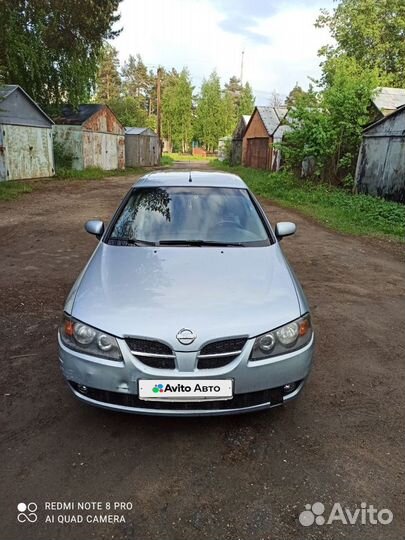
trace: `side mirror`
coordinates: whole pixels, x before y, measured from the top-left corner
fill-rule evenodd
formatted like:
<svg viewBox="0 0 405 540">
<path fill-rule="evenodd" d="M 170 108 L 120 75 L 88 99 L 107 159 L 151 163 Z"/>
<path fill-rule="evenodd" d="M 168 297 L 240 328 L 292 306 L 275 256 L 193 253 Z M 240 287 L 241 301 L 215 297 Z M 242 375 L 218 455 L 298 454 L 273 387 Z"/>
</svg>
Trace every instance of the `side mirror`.
<svg viewBox="0 0 405 540">
<path fill-rule="evenodd" d="M 96 236 L 99 240 L 100 239 L 104 232 L 104 225 L 103 221 L 99 220 L 90 220 L 85 223 L 85 230 L 89 233 Z"/>
<path fill-rule="evenodd" d="M 278 222 L 275 229 L 276 238 L 280 240 L 284 237 L 293 235 L 296 231 L 297 227 L 296 227 L 295 223 L 289 222 Z"/>
</svg>

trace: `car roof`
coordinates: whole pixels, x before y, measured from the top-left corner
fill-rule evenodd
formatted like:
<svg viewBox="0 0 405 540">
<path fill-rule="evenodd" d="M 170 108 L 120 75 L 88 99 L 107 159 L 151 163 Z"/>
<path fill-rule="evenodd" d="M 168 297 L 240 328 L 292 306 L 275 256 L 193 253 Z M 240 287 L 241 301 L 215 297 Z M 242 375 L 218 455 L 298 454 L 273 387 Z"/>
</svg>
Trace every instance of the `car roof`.
<svg viewBox="0 0 405 540">
<path fill-rule="evenodd" d="M 132 187 L 179 187 L 183 186 L 202 187 L 213 187 L 230 188 L 247 189 L 246 185 L 241 178 L 233 174 L 213 171 L 211 172 L 190 170 L 192 171 L 158 171 L 150 173 L 145 176 L 141 177 L 137 183 Z"/>
</svg>

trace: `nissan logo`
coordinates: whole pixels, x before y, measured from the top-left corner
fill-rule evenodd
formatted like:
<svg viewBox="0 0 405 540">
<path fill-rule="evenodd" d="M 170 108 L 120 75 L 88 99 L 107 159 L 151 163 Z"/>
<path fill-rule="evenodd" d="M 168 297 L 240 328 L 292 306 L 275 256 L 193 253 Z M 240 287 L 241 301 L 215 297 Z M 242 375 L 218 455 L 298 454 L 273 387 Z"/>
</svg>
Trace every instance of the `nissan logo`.
<svg viewBox="0 0 405 540">
<path fill-rule="evenodd" d="M 189 345 L 193 343 L 197 337 L 192 330 L 186 328 L 182 328 L 177 334 L 176 337 L 179 342 L 184 345 Z"/>
</svg>

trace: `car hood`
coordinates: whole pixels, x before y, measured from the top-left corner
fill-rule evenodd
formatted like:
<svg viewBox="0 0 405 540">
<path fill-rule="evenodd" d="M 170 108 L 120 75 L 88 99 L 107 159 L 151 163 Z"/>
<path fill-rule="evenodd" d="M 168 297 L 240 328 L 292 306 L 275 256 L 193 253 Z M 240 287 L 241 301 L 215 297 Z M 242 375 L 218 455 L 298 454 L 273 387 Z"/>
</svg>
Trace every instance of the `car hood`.
<svg viewBox="0 0 405 540">
<path fill-rule="evenodd" d="M 118 337 L 133 336 L 159 339 L 168 342 L 176 350 L 198 350 L 205 341 L 223 337 L 246 336 L 253 337 L 301 316 L 295 286 L 286 261 L 278 244 L 265 247 L 224 248 L 208 247 L 133 247 L 111 246 L 101 242 L 75 288 L 72 316 L 95 327 Z M 190 346 L 180 345 L 175 336 L 183 328 L 191 329 L 198 337 Z"/>
</svg>

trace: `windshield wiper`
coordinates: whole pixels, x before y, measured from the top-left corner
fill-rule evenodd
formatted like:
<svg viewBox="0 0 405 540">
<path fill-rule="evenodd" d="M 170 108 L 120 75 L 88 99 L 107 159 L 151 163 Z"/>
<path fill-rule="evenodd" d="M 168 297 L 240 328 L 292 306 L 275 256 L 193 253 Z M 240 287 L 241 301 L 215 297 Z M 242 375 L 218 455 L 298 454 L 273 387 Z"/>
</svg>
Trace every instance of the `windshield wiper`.
<svg viewBox="0 0 405 540">
<path fill-rule="evenodd" d="M 195 246 L 199 247 L 203 246 L 224 247 L 245 247 L 245 244 L 240 242 L 224 242 L 204 240 L 183 240 L 160 240 L 156 245 L 174 245 Z"/>
<path fill-rule="evenodd" d="M 158 244 L 155 242 L 147 241 L 134 238 L 118 237 L 111 237 L 110 236 L 109 241 L 114 240 L 112 241 L 124 242 L 127 244 L 131 245 L 140 246 L 155 246 Z"/>
</svg>

